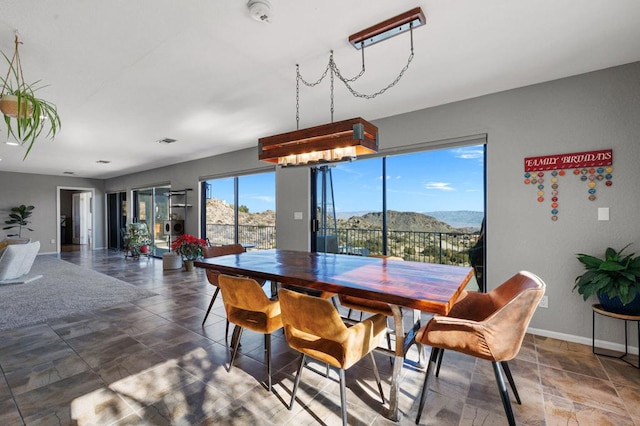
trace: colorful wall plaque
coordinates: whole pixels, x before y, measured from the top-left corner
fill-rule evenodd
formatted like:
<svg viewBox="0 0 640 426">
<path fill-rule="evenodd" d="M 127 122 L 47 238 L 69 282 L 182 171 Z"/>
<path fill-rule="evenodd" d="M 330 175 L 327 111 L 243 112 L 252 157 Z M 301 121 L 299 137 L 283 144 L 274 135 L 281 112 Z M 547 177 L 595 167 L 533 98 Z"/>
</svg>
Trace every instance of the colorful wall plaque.
<svg viewBox="0 0 640 426">
<path fill-rule="evenodd" d="M 598 182 L 603 181 L 605 186 L 612 186 L 613 159 L 612 149 L 604 150 L 534 157 L 524 158 L 524 184 L 536 186 L 537 201 L 541 203 L 545 202 L 545 171 L 551 171 L 550 185 L 551 189 L 550 208 L 551 218 L 554 222 L 558 219 L 559 205 L 559 177 L 566 175 L 564 169 L 574 169 L 572 173 L 587 184 L 588 199 L 594 202 Z"/>
</svg>

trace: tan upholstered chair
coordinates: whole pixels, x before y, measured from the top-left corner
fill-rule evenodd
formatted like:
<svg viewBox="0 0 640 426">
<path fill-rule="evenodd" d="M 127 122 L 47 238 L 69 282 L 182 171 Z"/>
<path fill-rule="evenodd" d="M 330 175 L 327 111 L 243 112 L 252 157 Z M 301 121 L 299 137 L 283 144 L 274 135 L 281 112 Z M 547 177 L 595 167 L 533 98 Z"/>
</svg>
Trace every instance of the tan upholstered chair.
<svg viewBox="0 0 640 426">
<path fill-rule="evenodd" d="M 267 388 L 271 392 L 271 333 L 283 327 L 279 302 L 270 300 L 267 296 L 259 283 L 254 279 L 243 277 L 236 277 L 220 274 L 218 278 L 219 286 L 221 290 L 228 321 L 236 325 L 232 336 L 233 350 L 229 370 L 231 370 L 237 353 L 242 332 L 244 328 L 264 334 L 267 357 L 268 383 Z"/>
<path fill-rule="evenodd" d="M 507 362 L 517 356 L 529 323 L 545 290 L 545 283 L 533 273 L 523 271 L 515 275 L 498 287 L 487 293 L 464 292 L 451 310 L 448 316 L 436 315 L 416 334 L 416 341 L 433 347 L 421 395 L 416 421 L 418 425 L 425 402 L 428 388 L 428 378 L 435 365 L 439 352 L 446 349 L 456 351 L 492 362 L 495 375 L 505 412 L 510 425 L 515 425 L 514 417 L 506 386 L 502 375 L 501 366 L 503 367 L 514 389 Z"/>
<path fill-rule="evenodd" d="M 244 247 L 240 244 L 231 244 L 233 245 L 213 246 L 204 248 L 204 258 L 209 258 L 232 254 L 238 254 L 246 251 Z M 218 279 L 220 272 L 212 269 L 206 269 L 206 275 L 209 283 L 216 288 L 212 297 L 208 308 L 202 323 L 203 327 L 219 292 Z M 227 324 L 225 339 L 228 334 L 228 321 Z"/>
<path fill-rule="evenodd" d="M 303 367 L 307 356 L 328 364 L 339 370 L 342 413 L 343 424 L 347 425 L 345 371 L 368 354 L 371 354 L 373 369 L 383 403 L 384 399 L 379 375 L 372 352 L 386 331 L 386 318 L 379 314 L 348 328 L 343 322 L 337 310 L 330 300 L 312 296 L 282 288 L 279 293 L 285 336 L 290 347 L 302 353 L 289 407 L 290 411 L 293 406 Z"/>
</svg>

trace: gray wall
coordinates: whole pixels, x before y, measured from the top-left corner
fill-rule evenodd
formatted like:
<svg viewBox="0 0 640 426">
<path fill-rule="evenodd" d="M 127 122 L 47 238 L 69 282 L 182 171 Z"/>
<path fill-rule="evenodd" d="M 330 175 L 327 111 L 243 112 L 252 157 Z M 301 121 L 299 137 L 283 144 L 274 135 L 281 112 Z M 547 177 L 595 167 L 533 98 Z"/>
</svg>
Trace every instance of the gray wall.
<svg viewBox="0 0 640 426">
<path fill-rule="evenodd" d="M 30 226 L 34 231 L 23 231 L 23 237 L 28 237 L 35 241 L 40 241 L 41 245 L 40 253 L 57 253 L 57 242 L 52 244 L 51 240 L 57 240 L 59 218 L 57 212 L 57 199 L 58 187 L 95 189 L 94 210 L 94 247 L 100 248 L 105 246 L 104 181 L 102 180 L 31 174 L 0 172 L 0 212 L 3 226 L 11 208 L 22 204 L 34 206 L 33 214 L 30 219 Z M 0 231 L 0 239 L 17 230 Z"/>
</svg>

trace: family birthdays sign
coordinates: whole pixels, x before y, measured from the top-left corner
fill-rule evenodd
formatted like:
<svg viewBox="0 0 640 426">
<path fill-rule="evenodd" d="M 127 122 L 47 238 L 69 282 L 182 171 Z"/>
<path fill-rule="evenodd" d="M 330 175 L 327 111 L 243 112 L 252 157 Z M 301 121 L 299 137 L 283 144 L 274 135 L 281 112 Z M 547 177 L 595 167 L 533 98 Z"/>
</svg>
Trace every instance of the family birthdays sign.
<svg viewBox="0 0 640 426">
<path fill-rule="evenodd" d="M 551 218 L 554 222 L 558 219 L 559 205 L 559 177 L 564 176 L 567 169 L 573 169 L 573 174 L 579 177 L 581 181 L 586 182 L 590 201 L 594 201 L 598 182 L 604 181 L 605 186 L 612 186 L 613 160 L 612 149 L 604 150 L 534 157 L 524 158 L 524 184 L 537 187 L 537 201 L 541 203 L 545 202 L 545 172 L 550 171 L 551 203 Z"/>
</svg>

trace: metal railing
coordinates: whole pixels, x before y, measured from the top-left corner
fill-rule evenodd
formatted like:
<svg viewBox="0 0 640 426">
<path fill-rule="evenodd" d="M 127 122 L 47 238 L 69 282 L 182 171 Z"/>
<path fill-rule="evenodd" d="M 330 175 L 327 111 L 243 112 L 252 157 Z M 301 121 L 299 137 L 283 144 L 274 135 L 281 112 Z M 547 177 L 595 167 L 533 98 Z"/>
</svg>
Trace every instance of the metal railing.
<svg viewBox="0 0 640 426">
<path fill-rule="evenodd" d="M 238 243 L 243 244 L 248 247 L 262 250 L 275 248 L 276 242 L 276 230 L 275 226 L 250 225 L 238 225 Z M 208 223 L 206 226 L 206 238 L 214 245 L 235 244 L 235 226 L 232 224 L 214 224 Z"/>
<path fill-rule="evenodd" d="M 388 255 L 401 257 L 406 260 L 423 262 L 465 266 L 469 266 L 469 249 L 474 246 L 478 238 L 479 233 L 439 232 L 405 231 L 387 231 Z M 382 230 L 368 230 L 352 228 L 338 228 L 338 252 L 344 254 L 359 255 L 382 254 Z M 238 225 L 238 242 L 254 249 L 270 249 L 275 248 L 276 240 L 276 226 Z M 234 231 L 235 227 L 231 224 L 206 224 L 206 236 L 213 245 L 235 244 Z"/>
</svg>

